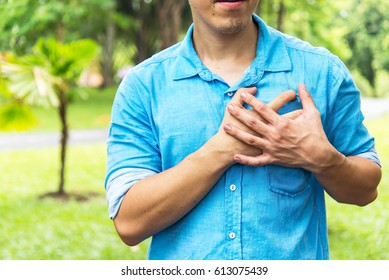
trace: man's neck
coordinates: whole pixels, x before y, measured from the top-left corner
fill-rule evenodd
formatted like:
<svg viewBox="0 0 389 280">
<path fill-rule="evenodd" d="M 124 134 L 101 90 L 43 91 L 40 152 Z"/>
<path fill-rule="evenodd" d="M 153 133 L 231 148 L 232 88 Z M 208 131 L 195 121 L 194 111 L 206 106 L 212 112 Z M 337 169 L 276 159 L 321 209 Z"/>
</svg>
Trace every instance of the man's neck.
<svg viewBox="0 0 389 280">
<path fill-rule="evenodd" d="M 194 29 L 193 40 L 196 51 L 203 63 L 213 72 L 217 74 L 229 84 L 231 85 L 240 79 L 244 72 L 255 58 L 256 54 L 258 35 L 258 28 L 255 22 L 240 32 L 233 34 L 217 34 L 203 30 Z"/>
</svg>

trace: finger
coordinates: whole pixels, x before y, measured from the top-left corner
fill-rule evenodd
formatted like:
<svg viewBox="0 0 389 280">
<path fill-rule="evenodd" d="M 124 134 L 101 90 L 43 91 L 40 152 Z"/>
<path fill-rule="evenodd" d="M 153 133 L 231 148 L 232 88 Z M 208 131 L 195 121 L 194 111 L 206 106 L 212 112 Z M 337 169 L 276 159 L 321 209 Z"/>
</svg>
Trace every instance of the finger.
<svg viewBox="0 0 389 280">
<path fill-rule="evenodd" d="M 277 122 L 280 116 L 269 107 L 258 99 L 251 95 L 245 94 L 244 91 L 241 95 L 244 102 L 251 106 L 264 120 L 273 125 Z"/>
<path fill-rule="evenodd" d="M 316 108 L 313 100 L 311 96 L 307 90 L 305 85 L 304 84 L 300 84 L 298 88 L 298 90 L 299 94 L 303 109 L 309 109 L 313 107 Z"/>
<path fill-rule="evenodd" d="M 268 132 L 268 127 L 266 123 L 264 123 L 263 119 L 252 111 L 253 110 L 247 110 L 241 106 L 237 106 L 233 104 L 229 104 L 227 107 L 228 112 L 247 127 L 253 132 L 256 134 L 264 135 Z"/>
<path fill-rule="evenodd" d="M 299 109 L 294 111 L 281 115 L 288 119 L 294 120 L 298 118 L 302 113 L 304 111 L 301 109 Z"/>
<path fill-rule="evenodd" d="M 288 102 L 292 101 L 292 100 L 296 99 L 296 92 L 292 90 L 287 90 L 289 91 L 286 91 L 277 96 L 275 99 L 268 103 L 268 106 L 276 112 L 281 108 Z"/>
<path fill-rule="evenodd" d="M 262 149 L 263 145 L 265 144 L 265 140 L 260 137 L 247 132 L 242 130 L 231 124 L 227 124 L 223 127 L 225 131 L 225 132 L 232 136 L 233 137 L 251 146 L 253 146 L 257 148 Z"/>
<path fill-rule="evenodd" d="M 234 160 L 238 163 L 246 165 L 255 166 L 263 166 L 271 163 L 270 155 L 265 153 L 262 154 L 254 157 L 240 154 L 238 154 L 234 156 Z"/>
<path fill-rule="evenodd" d="M 244 93 L 254 96 L 257 90 L 257 88 L 256 87 L 252 87 L 250 88 L 242 88 L 238 89 L 238 90 L 235 94 L 231 101 L 231 103 L 243 105 L 244 101 L 241 99 L 241 95 L 244 91 Z"/>
</svg>

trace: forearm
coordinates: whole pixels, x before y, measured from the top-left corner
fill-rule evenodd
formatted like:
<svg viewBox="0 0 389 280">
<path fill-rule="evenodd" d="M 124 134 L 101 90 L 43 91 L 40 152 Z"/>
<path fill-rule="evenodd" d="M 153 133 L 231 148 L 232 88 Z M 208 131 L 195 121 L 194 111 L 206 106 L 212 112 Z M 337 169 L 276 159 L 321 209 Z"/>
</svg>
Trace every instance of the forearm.
<svg viewBox="0 0 389 280">
<path fill-rule="evenodd" d="M 319 171 L 314 173 L 319 181 L 330 196 L 334 198 L 338 202 L 362 206 L 366 205 L 375 200 L 377 196 L 377 187 L 381 178 L 381 168 L 375 163 L 368 159 L 356 156 L 347 157 L 339 153 L 333 153 L 331 160 L 332 164 L 323 168 Z"/>
<path fill-rule="evenodd" d="M 211 138 L 204 146 L 194 153 L 189 155 L 180 163 L 177 166 L 155 175 L 144 179 L 135 184 L 127 193 L 124 198 L 118 213 L 114 221 L 117 231 L 124 242 L 130 245 L 134 245 L 169 226 L 180 219 L 198 204 L 201 200 L 212 188 L 226 170 L 232 164 L 232 160 L 225 157 L 221 151 L 218 151 L 216 139 Z"/>
</svg>

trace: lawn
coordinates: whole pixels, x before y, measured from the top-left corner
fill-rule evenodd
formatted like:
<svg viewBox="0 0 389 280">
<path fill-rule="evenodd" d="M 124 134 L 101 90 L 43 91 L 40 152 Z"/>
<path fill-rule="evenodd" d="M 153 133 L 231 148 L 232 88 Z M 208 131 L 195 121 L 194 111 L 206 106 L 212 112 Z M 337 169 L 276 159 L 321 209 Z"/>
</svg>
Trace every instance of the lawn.
<svg viewBox="0 0 389 280">
<path fill-rule="evenodd" d="M 56 190 L 58 179 L 58 149 L 54 148 L 0 152 L 0 259 L 145 259 L 148 241 L 132 248 L 125 246 L 118 237 L 108 216 L 103 185 L 106 159 L 105 143 L 90 145 L 69 147 L 66 188 L 68 192 L 89 196 L 89 200 L 80 202 L 74 199 L 67 201 L 59 201 L 47 198 L 42 200 L 38 196 Z M 389 176 L 384 176 L 381 183 L 379 198 L 372 204 L 364 208 L 339 204 L 327 197 L 331 259 L 389 259 Z M 106 91 L 92 91 L 88 100 L 79 100 L 70 107 L 71 128 L 106 127 L 114 92 L 113 88 Z M 383 165 L 384 174 L 388 174 L 389 158 L 389 132 L 387 128 L 389 121 L 389 115 L 366 122 L 369 129 L 376 138 L 377 146 Z M 58 127 L 55 110 L 35 109 L 41 121 L 36 129 L 54 130 Z"/>
<path fill-rule="evenodd" d="M 48 192 L 56 191 L 57 186 L 58 152 L 56 148 L 47 149 L 0 152 L 0 213 L 0 259 L 140 259 L 145 258 L 147 243 L 131 248 L 124 245 L 115 232 L 112 222 L 108 218 L 107 209 L 103 184 L 105 169 L 105 144 L 72 147 L 69 152 L 66 191 L 90 197 L 88 201 L 79 202 L 74 199 L 67 201 L 60 201 L 48 198 L 41 200 L 39 196 Z"/>
</svg>

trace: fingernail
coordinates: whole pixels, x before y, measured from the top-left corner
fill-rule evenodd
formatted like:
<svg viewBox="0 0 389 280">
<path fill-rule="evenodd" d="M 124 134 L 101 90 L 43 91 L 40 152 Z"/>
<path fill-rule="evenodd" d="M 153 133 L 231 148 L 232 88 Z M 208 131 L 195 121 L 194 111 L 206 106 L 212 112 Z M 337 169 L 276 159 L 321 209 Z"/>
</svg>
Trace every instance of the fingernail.
<svg viewBox="0 0 389 280">
<path fill-rule="evenodd" d="M 234 156 L 234 160 L 239 163 L 241 163 L 241 158 L 238 156 Z"/>
<path fill-rule="evenodd" d="M 301 84 L 300 86 L 302 90 L 307 91 L 306 85 L 305 84 Z"/>
<path fill-rule="evenodd" d="M 224 127 L 224 130 L 228 132 L 229 131 L 231 131 L 231 126 L 228 124 L 227 123 Z"/>
<path fill-rule="evenodd" d="M 247 93 L 243 92 L 242 94 L 241 92 L 241 97 L 244 99 L 248 98 L 247 97 Z"/>
<path fill-rule="evenodd" d="M 229 112 L 233 112 L 235 109 L 233 105 L 231 104 L 229 105 L 228 106 L 228 110 Z"/>
</svg>

